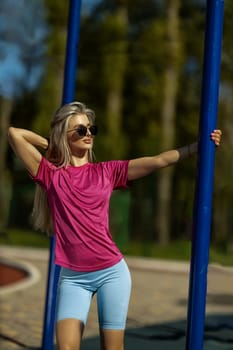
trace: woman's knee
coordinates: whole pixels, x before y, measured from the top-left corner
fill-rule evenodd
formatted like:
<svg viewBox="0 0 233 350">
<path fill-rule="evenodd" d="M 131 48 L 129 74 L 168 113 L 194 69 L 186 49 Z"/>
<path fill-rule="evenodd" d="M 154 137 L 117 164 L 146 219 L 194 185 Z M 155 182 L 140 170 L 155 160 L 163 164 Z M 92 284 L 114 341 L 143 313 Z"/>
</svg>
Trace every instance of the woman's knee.
<svg viewBox="0 0 233 350">
<path fill-rule="evenodd" d="M 80 349 L 80 345 L 84 327 L 83 323 L 79 320 L 75 319 L 64 319 L 59 321 L 58 322 L 56 328 L 56 341 L 58 349 L 59 350 L 76 350 Z"/>
</svg>

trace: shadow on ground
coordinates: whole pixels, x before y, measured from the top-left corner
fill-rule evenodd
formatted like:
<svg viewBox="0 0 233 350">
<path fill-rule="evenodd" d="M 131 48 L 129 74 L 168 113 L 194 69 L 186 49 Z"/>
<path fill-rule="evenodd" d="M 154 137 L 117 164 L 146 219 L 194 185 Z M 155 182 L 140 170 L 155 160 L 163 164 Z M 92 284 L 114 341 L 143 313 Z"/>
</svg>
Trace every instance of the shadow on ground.
<svg viewBox="0 0 233 350">
<path fill-rule="evenodd" d="M 141 327 L 129 328 L 126 330 L 125 343 L 125 350 L 154 350 L 156 349 L 161 350 L 184 350 L 186 340 L 185 336 L 186 328 L 186 320 L 180 320 L 175 322 L 169 322 Z M 210 315 L 206 317 L 204 339 L 204 350 L 233 350 L 233 314 L 225 315 L 217 315 Z M 81 350 L 95 350 L 100 349 L 99 344 L 99 337 L 86 338 L 82 342 Z M 16 341 L 14 343 L 24 350 L 43 350 L 41 348 L 29 347 Z M 5 339 L 8 345 L 13 345 L 10 339 Z M 8 346 L 1 350 L 7 350 L 13 348 Z M 44 350 L 48 350 L 46 347 Z"/>
<path fill-rule="evenodd" d="M 154 349 L 163 350 L 180 350 L 185 349 L 185 341 L 186 321 L 181 321 L 152 325 L 140 328 L 130 328 L 126 330 L 125 345 L 125 349 L 128 350 L 156 350 Z M 204 341 L 204 350 L 233 350 L 233 314 L 228 316 L 220 315 L 213 315 L 206 317 Z M 98 337 L 84 339 L 81 349 L 84 350 L 88 350 L 99 349 L 99 341 Z"/>
</svg>

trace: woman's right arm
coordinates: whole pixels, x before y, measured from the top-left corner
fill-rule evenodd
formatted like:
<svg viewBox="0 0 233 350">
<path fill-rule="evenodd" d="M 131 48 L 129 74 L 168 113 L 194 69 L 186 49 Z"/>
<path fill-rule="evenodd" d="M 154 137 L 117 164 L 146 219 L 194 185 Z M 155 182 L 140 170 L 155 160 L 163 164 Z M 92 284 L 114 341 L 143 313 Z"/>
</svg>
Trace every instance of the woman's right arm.
<svg viewBox="0 0 233 350">
<path fill-rule="evenodd" d="M 12 148 L 16 155 L 20 158 L 24 165 L 31 175 L 36 176 L 38 171 L 39 165 L 41 161 L 42 156 L 37 147 L 39 147 L 46 150 L 48 146 L 48 140 L 45 138 L 29 130 L 12 127 L 8 128 L 8 136 L 9 142 Z"/>
</svg>

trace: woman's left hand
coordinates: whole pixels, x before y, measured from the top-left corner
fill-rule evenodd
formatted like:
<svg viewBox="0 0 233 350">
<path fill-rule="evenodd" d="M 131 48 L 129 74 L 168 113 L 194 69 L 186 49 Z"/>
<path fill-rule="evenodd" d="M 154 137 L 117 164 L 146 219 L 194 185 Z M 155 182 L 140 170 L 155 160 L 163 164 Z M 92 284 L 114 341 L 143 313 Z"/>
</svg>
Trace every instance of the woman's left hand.
<svg viewBox="0 0 233 350">
<path fill-rule="evenodd" d="M 213 131 L 210 136 L 211 136 L 211 140 L 215 143 L 216 146 L 219 146 L 221 141 L 222 131 L 219 129 L 217 129 Z"/>
</svg>

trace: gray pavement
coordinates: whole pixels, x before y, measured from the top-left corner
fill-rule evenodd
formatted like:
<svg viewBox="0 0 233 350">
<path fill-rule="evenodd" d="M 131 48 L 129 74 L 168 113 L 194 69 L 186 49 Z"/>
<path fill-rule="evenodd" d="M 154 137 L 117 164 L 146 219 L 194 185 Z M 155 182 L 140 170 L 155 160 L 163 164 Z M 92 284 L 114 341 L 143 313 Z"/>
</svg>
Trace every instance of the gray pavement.
<svg viewBox="0 0 233 350">
<path fill-rule="evenodd" d="M 131 299 L 128 315 L 125 345 L 125 350 L 170 350 L 185 349 L 185 338 L 187 305 L 189 282 L 189 265 L 185 263 L 132 257 L 125 257 L 131 271 L 133 284 Z M 0 288 L 0 350 L 41 349 L 41 343 L 43 334 L 44 312 L 47 278 L 49 251 L 44 249 L 34 249 L 10 248 L 3 245 L 0 249 L 0 257 L 10 263 L 18 265 L 30 272 L 30 277 L 26 280 L 6 288 Z M 210 265 L 208 275 L 208 285 L 206 309 L 206 322 L 204 350 L 233 350 L 233 269 L 214 265 Z M 98 327 L 95 298 L 90 311 L 89 317 L 82 344 L 82 350 L 90 350 L 99 349 Z"/>
</svg>

